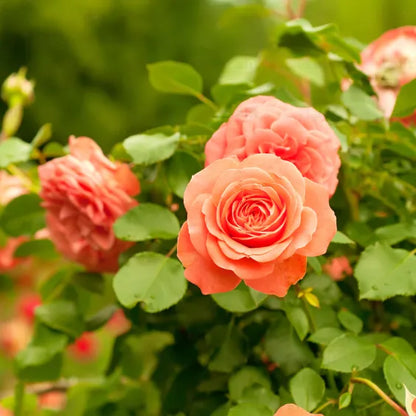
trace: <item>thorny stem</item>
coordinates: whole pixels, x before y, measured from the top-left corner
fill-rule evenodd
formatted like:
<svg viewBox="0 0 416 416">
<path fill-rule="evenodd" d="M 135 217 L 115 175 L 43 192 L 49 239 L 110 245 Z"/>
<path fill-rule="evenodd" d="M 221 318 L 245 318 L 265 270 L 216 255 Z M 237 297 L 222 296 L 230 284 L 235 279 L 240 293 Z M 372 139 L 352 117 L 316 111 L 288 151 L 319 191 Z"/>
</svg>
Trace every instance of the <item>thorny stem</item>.
<svg viewBox="0 0 416 416">
<path fill-rule="evenodd" d="M 384 401 L 400 414 L 403 416 L 408 416 L 407 412 L 387 395 L 383 390 L 381 390 L 379 386 L 374 383 L 370 380 L 364 378 L 358 377 L 352 377 L 350 380 L 351 383 L 360 383 L 365 385 L 372 389 L 375 393 L 379 395 Z"/>
</svg>

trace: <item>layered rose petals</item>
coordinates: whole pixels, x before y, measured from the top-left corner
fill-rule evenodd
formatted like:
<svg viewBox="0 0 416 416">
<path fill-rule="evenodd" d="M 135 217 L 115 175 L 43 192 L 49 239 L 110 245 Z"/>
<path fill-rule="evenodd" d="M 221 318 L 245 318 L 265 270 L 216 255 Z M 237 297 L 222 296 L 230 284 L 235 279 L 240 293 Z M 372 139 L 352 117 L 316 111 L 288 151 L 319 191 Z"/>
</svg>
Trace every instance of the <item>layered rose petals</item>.
<svg viewBox="0 0 416 416">
<path fill-rule="evenodd" d="M 276 416 L 311 416 L 313 415 L 300 407 L 294 404 L 286 404 L 278 409 L 278 411 L 273 415 Z M 313 414 L 316 416 L 323 416 L 320 414 Z"/>
<path fill-rule="evenodd" d="M 116 219 L 138 203 L 132 197 L 140 192 L 139 182 L 127 165 L 112 162 L 106 158 L 96 143 L 87 137 L 70 137 L 70 155 L 55 159 L 39 167 L 39 176 L 41 181 L 42 189 L 40 194 L 44 201 L 43 205 L 47 211 L 47 223 L 51 238 L 58 250 L 62 252 L 68 259 L 81 263 L 90 271 L 105 272 L 113 272 L 118 269 L 118 255 L 131 246 L 131 243 L 117 240 L 111 228 Z"/>
<path fill-rule="evenodd" d="M 295 165 L 271 154 L 250 155 L 241 162 L 235 157 L 217 160 L 193 177 L 185 191 L 184 202 L 188 217 L 180 232 L 178 242 L 178 256 L 185 267 L 185 277 L 198 286 L 204 294 L 224 292 L 234 289 L 242 279 L 248 286 L 265 293 L 284 296 L 290 287 L 305 275 L 306 267 L 306 256 L 317 256 L 325 253 L 328 245 L 336 231 L 336 218 L 329 206 L 327 189 L 303 177 Z"/>
<path fill-rule="evenodd" d="M 298 108 L 270 96 L 256 96 L 245 101 L 239 105 L 228 121 L 219 128 L 207 143 L 205 148 L 206 166 L 218 159 L 233 155 L 242 160 L 251 154 L 264 153 L 273 154 L 291 162 L 301 171 L 302 175 L 327 188 L 329 195 L 334 193 L 338 182 L 337 176 L 340 165 L 338 150 L 340 146 L 339 140 L 326 121 L 323 115 L 312 108 Z"/>
<path fill-rule="evenodd" d="M 378 97 L 378 102 L 379 106 L 383 111 L 386 117 L 390 117 L 393 111 L 397 96 L 401 87 L 416 78 L 416 26 L 406 26 L 395 29 L 386 32 L 362 51 L 360 69 L 368 76 L 373 87 Z M 401 120 L 406 124 L 414 123 L 416 118 L 414 114 Z"/>
</svg>

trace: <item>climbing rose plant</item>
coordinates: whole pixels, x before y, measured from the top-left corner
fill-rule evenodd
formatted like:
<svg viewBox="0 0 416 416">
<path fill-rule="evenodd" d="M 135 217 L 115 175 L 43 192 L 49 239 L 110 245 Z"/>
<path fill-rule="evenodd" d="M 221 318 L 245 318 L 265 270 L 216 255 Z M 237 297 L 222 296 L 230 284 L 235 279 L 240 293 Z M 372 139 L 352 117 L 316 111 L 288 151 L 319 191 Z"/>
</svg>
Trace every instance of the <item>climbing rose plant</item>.
<svg viewBox="0 0 416 416">
<path fill-rule="evenodd" d="M 164 61 L 148 65 L 150 82 L 158 92 L 194 96 L 195 104 L 188 112 L 185 123 L 159 127 L 122 139 L 107 155 L 101 150 L 98 137 L 54 138 L 50 124 L 42 125 L 33 138 L 17 138 L 25 107 L 34 101 L 34 88 L 23 69 L 3 83 L 2 96 L 7 105 L 0 138 L 0 286 L 2 301 L 0 347 L 5 376 L 0 379 L 2 389 L 0 415 L 18 415 L 279 416 L 415 415 L 416 374 L 415 307 L 413 298 L 416 294 L 416 132 L 414 124 L 415 99 L 415 27 L 391 30 L 361 51 L 357 42 L 344 38 L 333 25 L 314 27 L 303 19 L 281 23 L 272 33 L 273 42 L 255 56 L 232 56 L 209 94 L 198 71 L 184 62 Z M 13 358 L 13 369 L 6 364 Z"/>
</svg>

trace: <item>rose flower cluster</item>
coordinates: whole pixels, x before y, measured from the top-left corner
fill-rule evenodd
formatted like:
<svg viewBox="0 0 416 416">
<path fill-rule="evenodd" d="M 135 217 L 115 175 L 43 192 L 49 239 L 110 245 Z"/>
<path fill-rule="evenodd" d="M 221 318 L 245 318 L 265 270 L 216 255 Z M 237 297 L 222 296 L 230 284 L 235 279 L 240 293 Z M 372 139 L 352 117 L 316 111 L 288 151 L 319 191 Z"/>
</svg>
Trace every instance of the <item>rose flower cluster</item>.
<svg viewBox="0 0 416 416">
<path fill-rule="evenodd" d="M 116 219 L 138 204 L 132 197 L 138 194 L 140 190 L 139 182 L 126 164 L 114 163 L 105 157 L 98 145 L 91 139 L 84 137 L 77 138 L 71 137 L 69 142 L 70 154 L 66 156 L 52 160 L 40 166 L 38 170 L 42 187 L 40 195 L 43 199 L 43 205 L 47 211 L 47 225 L 50 232 L 50 237 L 59 251 L 63 253 L 67 258 L 82 264 L 90 271 L 99 272 L 114 272 L 118 270 L 118 256 L 132 245 L 132 243 L 119 240 L 115 237 L 112 227 Z"/>
<path fill-rule="evenodd" d="M 178 240 L 178 256 L 185 267 L 185 277 L 200 288 L 205 295 L 233 290 L 242 280 L 249 287 L 267 294 L 285 296 L 289 288 L 305 275 L 307 258 L 324 254 L 336 231 L 336 218 L 329 205 L 329 198 L 335 191 L 340 161 L 338 154 L 340 142 L 322 115 L 312 108 L 298 108 L 268 96 L 258 96 L 249 99 L 239 105 L 231 116 L 208 141 L 205 148 L 206 168 L 193 176 L 185 191 L 184 203 L 188 216 L 180 232 Z"/>
</svg>

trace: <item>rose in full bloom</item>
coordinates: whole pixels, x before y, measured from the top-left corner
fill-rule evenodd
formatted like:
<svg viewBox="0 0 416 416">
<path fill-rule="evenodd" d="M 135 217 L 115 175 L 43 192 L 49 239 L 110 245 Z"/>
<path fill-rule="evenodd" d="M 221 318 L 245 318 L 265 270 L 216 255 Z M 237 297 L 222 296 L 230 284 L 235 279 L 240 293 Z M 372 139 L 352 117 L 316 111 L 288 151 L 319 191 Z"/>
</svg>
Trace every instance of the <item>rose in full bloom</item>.
<svg viewBox="0 0 416 416">
<path fill-rule="evenodd" d="M 348 275 L 351 275 L 353 272 L 349 261 L 346 256 L 341 256 L 334 258 L 323 266 L 323 270 L 335 281 L 339 281 L 343 279 Z"/>
<path fill-rule="evenodd" d="M 278 409 L 278 411 L 273 415 L 276 416 L 324 416 L 321 414 L 312 414 L 297 406 L 293 404 L 287 404 Z"/>
<path fill-rule="evenodd" d="M 69 141 L 70 154 L 66 156 L 52 160 L 39 167 L 39 175 L 42 187 L 40 195 L 43 199 L 43 205 L 47 211 L 47 224 L 51 239 L 59 250 L 69 259 L 81 263 L 90 271 L 103 272 L 113 272 L 118 269 L 118 255 L 133 244 L 119 240 L 114 235 L 112 228 L 114 221 L 138 203 L 132 197 L 140 192 L 139 182 L 126 164 L 114 163 L 105 157 L 98 145 L 91 139 L 84 137 L 77 138 L 71 137 Z"/>
<path fill-rule="evenodd" d="M 400 88 L 407 83 L 416 78 L 416 26 L 407 26 L 388 31 L 378 38 L 362 51 L 360 69 L 368 76 L 373 87 L 378 97 L 378 102 L 386 117 L 390 117 L 392 113 Z M 413 121 L 414 115 L 401 120 L 406 124 Z"/>
<path fill-rule="evenodd" d="M 326 187 L 330 195 L 334 194 L 338 181 L 337 176 L 340 165 L 338 150 L 340 146 L 340 141 L 326 121 L 323 115 L 312 108 L 299 108 L 283 102 L 271 96 L 256 96 L 241 103 L 236 109 L 227 122 L 223 123 L 206 144 L 205 150 L 206 160 L 206 166 L 218 159 L 233 155 L 237 156 L 241 160 L 252 154 L 263 153 L 272 153 L 295 164 L 302 174 L 309 179 Z"/>
<path fill-rule="evenodd" d="M 212 163 L 193 177 L 185 190 L 184 203 L 188 216 L 180 232 L 178 240 L 178 256 L 185 268 L 185 277 L 200 288 L 203 294 L 231 291 L 243 280 L 248 286 L 262 292 L 284 297 L 289 288 L 304 276 L 306 269 L 306 257 L 324 254 L 336 231 L 336 218 L 330 207 L 326 188 L 302 176 L 294 164 L 270 154 L 257 154 L 240 161 L 235 157 L 220 159 Z"/>
</svg>

